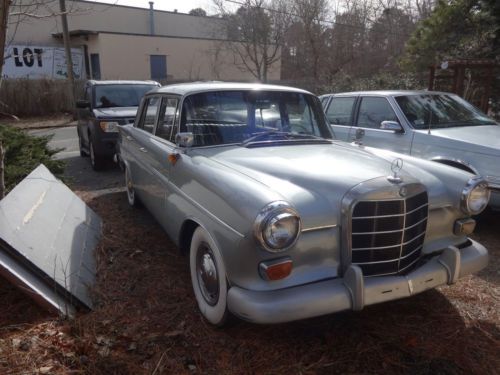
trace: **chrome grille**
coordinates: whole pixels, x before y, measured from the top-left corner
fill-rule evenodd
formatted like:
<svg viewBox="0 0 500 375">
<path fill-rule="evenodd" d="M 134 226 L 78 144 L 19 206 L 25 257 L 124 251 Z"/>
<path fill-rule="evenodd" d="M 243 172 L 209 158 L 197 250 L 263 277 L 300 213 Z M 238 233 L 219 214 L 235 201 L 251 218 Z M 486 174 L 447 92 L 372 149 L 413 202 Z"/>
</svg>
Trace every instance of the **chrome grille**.
<svg viewBox="0 0 500 375">
<path fill-rule="evenodd" d="M 352 237 L 351 241 L 352 263 L 360 266 L 365 276 L 373 276 L 397 274 L 403 274 L 409 271 L 419 259 L 424 241 L 427 223 L 428 211 L 428 197 L 426 191 L 403 199 L 397 199 L 373 201 L 360 201 L 355 204 L 352 213 Z"/>
</svg>

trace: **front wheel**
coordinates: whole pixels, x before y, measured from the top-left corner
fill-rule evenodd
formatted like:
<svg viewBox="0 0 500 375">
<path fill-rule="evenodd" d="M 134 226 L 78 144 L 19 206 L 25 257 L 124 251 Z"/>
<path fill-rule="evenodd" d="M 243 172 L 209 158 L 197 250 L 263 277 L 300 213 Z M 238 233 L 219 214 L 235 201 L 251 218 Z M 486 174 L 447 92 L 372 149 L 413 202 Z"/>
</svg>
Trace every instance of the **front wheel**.
<svg viewBox="0 0 500 375">
<path fill-rule="evenodd" d="M 95 171 L 99 171 L 103 169 L 103 165 L 104 161 L 102 157 L 96 155 L 93 142 L 90 139 L 89 143 L 90 159 L 92 167 Z"/>
<path fill-rule="evenodd" d="M 88 156 L 86 151 L 84 149 L 83 144 L 83 140 L 80 134 L 80 132 L 78 132 L 78 136 L 79 148 L 80 156 L 82 157 L 84 157 Z"/>
<path fill-rule="evenodd" d="M 138 207 L 139 205 L 138 197 L 137 197 L 130 174 L 129 168 L 125 168 L 125 181 L 127 197 L 128 204 L 133 207 Z"/>
<path fill-rule="evenodd" d="M 226 272 L 220 251 L 211 237 L 205 229 L 198 227 L 195 231 L 191 240 L 190 253 L 190 267 L 192 284 L 195 296 L 201 313 L 209 322 L 217 326 L 222 326 L 225 322 L 228 314 L 227 305 L 227 289 Z"/>
</svg>

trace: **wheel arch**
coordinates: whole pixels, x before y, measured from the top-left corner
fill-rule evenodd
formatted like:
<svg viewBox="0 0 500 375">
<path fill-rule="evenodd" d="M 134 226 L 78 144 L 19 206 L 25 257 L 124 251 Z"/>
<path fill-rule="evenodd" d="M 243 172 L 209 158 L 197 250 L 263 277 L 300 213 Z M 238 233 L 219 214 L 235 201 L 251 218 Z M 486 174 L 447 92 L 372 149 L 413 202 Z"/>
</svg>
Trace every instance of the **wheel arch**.
<svg viewBox="0 0 500 375">
<path fill-rule="evenodd" d="M 201 226 L 199 223 L 192 219 L 186 219 L 183 223 L 180 230 L 179 235 L 179 249 L 180 253 L 184 255 L 189 253 L 191 244 L 192 237 L 197 227 Z"/>
<path fill-rule="evenodd" d="M 431 159 L 431 161 L 437 162 L 446 165 L 477 175 L 479 174 L 477 170 L 469 163 L 463 160 L 451 158 L 443 157 L 436 157 Z"/>
</svg>

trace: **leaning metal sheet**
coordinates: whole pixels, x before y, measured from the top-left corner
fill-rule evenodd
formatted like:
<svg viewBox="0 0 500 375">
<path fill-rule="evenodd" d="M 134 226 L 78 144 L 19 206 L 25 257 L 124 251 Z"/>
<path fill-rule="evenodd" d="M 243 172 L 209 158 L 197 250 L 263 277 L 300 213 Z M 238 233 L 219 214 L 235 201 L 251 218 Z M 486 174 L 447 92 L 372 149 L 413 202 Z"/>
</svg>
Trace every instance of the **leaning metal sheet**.
<svg viewBox="0 0 500 375">
<path fill-rule="evenodd" d="M 57 309 L 64 315 L 71 315 L 75 308 L 92 308 L 88 287 L 93 285 L 95 278 L 95 267 L 94 251 L 101 234 L 101 219 L 79 198 L 66 186 L 52 175 L 45 166 L 40 165 L 13 189 L 0 203 L 0 274 L 21 288 L 43 305 Z"/>
</svg>

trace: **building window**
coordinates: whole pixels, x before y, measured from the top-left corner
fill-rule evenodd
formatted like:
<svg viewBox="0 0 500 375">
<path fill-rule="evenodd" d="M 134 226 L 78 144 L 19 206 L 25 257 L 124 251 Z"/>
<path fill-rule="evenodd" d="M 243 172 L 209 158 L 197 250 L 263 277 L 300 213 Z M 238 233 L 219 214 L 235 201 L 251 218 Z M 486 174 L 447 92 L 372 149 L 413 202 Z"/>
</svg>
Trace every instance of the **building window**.
<svg viewBox="0 0 500 375">
<path fill-rule="evenodd" d="M 156 80 L 165 80 L 167 77 L 167 68 L 166 55 L 151 55 L 150 57 L 151 79 Z"/>
<path fill-rule="evenodd" d="M 90 57 L 91 62 L 91 66 L 92 78 L 95 79 L 99 80 L 101 79 L 100 62 L 99 58 L 99 54 L 91 54 Z"/>
</svg>

